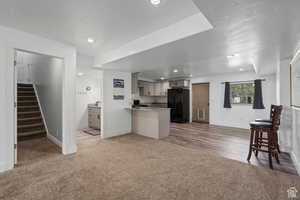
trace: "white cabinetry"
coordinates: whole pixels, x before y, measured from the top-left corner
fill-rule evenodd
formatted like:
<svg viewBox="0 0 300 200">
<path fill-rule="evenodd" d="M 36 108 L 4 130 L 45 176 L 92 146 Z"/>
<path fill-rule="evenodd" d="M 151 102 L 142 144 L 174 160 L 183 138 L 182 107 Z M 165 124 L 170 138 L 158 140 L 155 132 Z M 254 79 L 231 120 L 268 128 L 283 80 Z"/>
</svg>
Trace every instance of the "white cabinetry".
<svg viewBox="0 0 300 200">
<path fill-rule="evenodd" d="M 144 85 L 144 91 L 143 96 L 154 96 L 154 83 L 146 82 Z"/>
<path fill-rule="evenodd" d="M 101 126 L 101 122 L 100 118 L 101 108 L 96 106 L 97 105 L 93 105 L 91 104 L 89 105 L 88 106 L 88 120 L 89 128 L 91 128 L 99 130 Z"/>
<path fill-rule="evenodd" d="M 161 93 L 162 87 L 162 83 L 154 83 L 154 96 L 160 96 L 163 94 Z"/>
<path fill-rule="evenodd" d="M 155 82 L 157 83 L 149 82 L 144 82 L 144 81 L 139 83 L 140 93 L 141 96 L 167 96 L 167 91 L 169 88 L 169 82 Z"/>
<path fill-rule="evenodd" d="M 168 89 L 170 88 L 169 83 L 170 82 L 163 82 L 162 85 L 162 96 L 167 96 L 168 94 Z"/>
<path fill-rule="evenodd" d="M 177 80 L 173 81 L 170 81 L 170 87 L 173 88 L 188 88 L 190 83 L 190 81 L 188 80 Z"/>
</svg>

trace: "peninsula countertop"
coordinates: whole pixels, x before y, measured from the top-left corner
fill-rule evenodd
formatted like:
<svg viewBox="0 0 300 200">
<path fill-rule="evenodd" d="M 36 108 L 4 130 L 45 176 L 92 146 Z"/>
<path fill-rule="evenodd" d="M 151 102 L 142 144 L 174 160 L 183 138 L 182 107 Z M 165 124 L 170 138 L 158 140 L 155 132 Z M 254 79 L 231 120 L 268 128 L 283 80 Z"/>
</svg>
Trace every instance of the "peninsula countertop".
<svg viewBox="0 0 300 200">
<path fill-rule="evenodd" d="M 157 139 L 161 139 L 169 136 L 170 126 L 170 108 L 150 107 L 139 107 L 137 108 L 124 108 L 126 109 L 131 112 L 132 112 L 132 129 L 133 133 L 139 134 L 148 137 Z"/>
<path fill-rule="evenodd" d="M 126 110 L 135 111 L 153 111 L 158 110 L 156 111 L 165 110 L 170 110 L 170 108 L 166 108 L 154 107 L 137 107 L 133 108 L 125 108 Z"/>
</svg>

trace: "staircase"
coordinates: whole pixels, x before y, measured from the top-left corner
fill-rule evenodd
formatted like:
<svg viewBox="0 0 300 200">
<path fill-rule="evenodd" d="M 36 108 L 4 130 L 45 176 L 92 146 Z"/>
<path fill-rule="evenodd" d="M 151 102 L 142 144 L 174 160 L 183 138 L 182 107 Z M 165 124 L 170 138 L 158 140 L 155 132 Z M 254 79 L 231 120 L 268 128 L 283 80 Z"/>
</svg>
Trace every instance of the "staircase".
<svg viewBox="0 0 300 200">
<path fill-rule="evenodd" d="M 41 113 L 35 92 L 32 84 L 18 84 L 17 91 L 17 115 L 18 115 L 17 119 L 18 137 L 19 140 L 24 140 L 37 137 L 44 137 L 46 136 L 46 132 Z"/>
</svg>

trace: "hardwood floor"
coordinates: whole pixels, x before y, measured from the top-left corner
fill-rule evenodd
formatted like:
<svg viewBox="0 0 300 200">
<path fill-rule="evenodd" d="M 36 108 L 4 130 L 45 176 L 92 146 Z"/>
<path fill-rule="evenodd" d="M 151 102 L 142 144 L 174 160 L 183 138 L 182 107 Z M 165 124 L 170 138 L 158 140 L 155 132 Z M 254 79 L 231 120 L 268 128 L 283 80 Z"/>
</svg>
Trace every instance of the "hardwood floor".
<svg viewBox="0 0 300 200">
<path fill-rule="evenodd" d="M 237 160 L 242 162 L 247 163 L 247 157 L 249 146 L 249 130 L 245 129 L 223 127 L 205 124 L 198 123 L 186 124 L 176 124 L 172 123 L 171 126 L 170 137 L 163 140 L 171 143 L 203 151 L 207 151 L 220 156 L 231 159 Z M 288 153 L 281 153 L 279 158 L 282 164 L 277 164 L 275 160 L 273 161 L 274 169 L 283 172 L 295 175 L 298 175 L 296 170 L 290 157 Z M 249 163 L 260 167 L 269 168 L 268 159 L 267 154 L 260 152 L 257 158 L 252 154 L 251 162 Z"/>
</svg>

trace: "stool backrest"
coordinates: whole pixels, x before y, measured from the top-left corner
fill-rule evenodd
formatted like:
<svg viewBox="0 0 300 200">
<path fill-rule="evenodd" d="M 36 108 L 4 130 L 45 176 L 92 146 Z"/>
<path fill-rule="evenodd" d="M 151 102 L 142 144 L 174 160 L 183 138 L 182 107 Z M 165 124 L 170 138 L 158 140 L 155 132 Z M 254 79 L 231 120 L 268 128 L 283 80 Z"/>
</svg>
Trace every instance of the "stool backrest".
<svg viewBox="0 0 300 200">
<path fill-rule="evenodd" d="M 270 115 L 270 119 L 273 119 L 273 117 L 275 113 L 276 105 L 271 105 Z"/>
<path fill-rule="evenodd" d="M 280 125 L 281 114 L 282 112 L 283 106 L 272 105 L 271 108 L 271 116 L 273 128 L 278 130 Z"/>
</svg>

